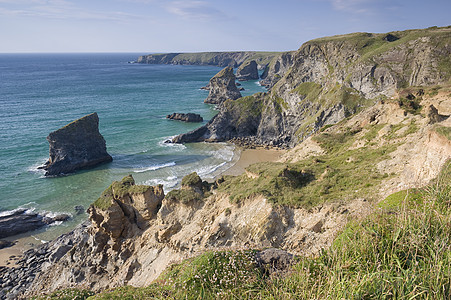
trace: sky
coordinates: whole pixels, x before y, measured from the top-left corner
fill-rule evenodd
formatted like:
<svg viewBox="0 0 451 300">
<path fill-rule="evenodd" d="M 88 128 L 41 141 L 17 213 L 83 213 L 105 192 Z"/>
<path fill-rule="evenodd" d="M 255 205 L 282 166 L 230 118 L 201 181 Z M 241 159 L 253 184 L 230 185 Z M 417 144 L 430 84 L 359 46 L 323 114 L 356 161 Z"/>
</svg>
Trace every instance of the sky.
<svg viewBox="0 0 451 300">
<path fill-rule="evenodd" d="M 139 52 L 144 53 L 167 52 L 230 51 L 243 50 L 276 51 L 296 50 L 306 41 L 319 37 L 356 32 L 372 32 L 377 33 L 434 26 L 451 26 L 451 0 L 257 0 L 189 0 L 185 1 L 159 0 L 0 0 L 0 53 L 67 52 Z"/>
</svg>

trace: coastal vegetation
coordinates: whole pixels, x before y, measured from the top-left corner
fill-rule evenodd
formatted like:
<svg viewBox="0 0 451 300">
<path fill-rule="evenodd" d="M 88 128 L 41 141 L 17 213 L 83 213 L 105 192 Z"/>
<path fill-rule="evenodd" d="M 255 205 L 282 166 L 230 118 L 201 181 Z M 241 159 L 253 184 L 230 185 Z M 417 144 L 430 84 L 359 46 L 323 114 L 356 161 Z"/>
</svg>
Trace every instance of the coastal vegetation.
<svg viewBox="0 0 451 300">
<path fill-rule="evenodd" d="M 110 290 L 91 296 L 88 291 L 79 291 L 80 298 L 71 298 L 73 290 L 58 291 L 35 299 L 287 299 L 382 299 L 386 298 L 405 299 L 448 299 L 451 295 L 451 213 L 451 164 L 449 160 L 438 177 L 426 187 L 401 191 L 391 195 L 378 205 L 379 209 L 361 221 L 349 223 L 329 249 L 324 249 L 319 257 L 298 257 L 298 262 L 286 273 L 269 276 L 255 265 L 254 250 L 240 251 L 212 251 L 174 265 L 161 275 L 155 283 L 145 288 L 123 287 Z"/>
<path fill-rule="evenodd" d="M 161 184 L 157 195 L 143 196 L 150 187 L 136 185 L 131 175 L 112 183 L 88 211 L 93 225 L 77 246 L 71 248 L 41 282 L 50 284 L 54 275 L 63 272 L 71 281 L 67 286 L 90 284 L 92 290 L 62 290 L 35 299 L 368 299 L 451 299 L 451 176 L 449 110 L 446 95 L 449 91 L 449 79 L 442 69 L 431 69 L 439 54 L 433 46 L 444 50 L 451 31 L 448 27 L 381 34 L 358 33 L 314 40 L 306 43 L 295 53 L 274 57 L 267 71 L 274 81 L 270 92 L 221 101 L 219 114 L 204 126 L 185 135 L 181 142 L 242 140 L 264 146 L 293 147 L 279 161 L 251 164 L 240 176 L 223 176 L 212 183 L 204 182 L 195 172 L 183 177 L 180 188 L 164 194 Z M 259 252 L 276 247 L 298 254 L 291 263 L 281 268 L 266 269 L 258 259 Z M 180 55 L 178 63 L 202 63 L 180 54 L 153 55 L 147 59 L 170 61 Z M 242 53 L 229 56 L 222 63 L 236 63 Z M 100 261 L 107 272 L 93 268 L 93 264 Z M 412 54 L 419 47 L 426 50 L 418 57 Z M 202 61 L 214 59 L 210 54 L 201 54 Z M 142 287 L 118 286 L 124 283 Z M 228 76 L 234 87 L 236 79 Z M 108 210 L 114 204 L 118 211 Z M 76 262 L 82 266 L 70 269 Z M 229 65 L 226 72 L 234 75 Z M 98 278 L 108 281 L 98 284 Z"/>
</svg>

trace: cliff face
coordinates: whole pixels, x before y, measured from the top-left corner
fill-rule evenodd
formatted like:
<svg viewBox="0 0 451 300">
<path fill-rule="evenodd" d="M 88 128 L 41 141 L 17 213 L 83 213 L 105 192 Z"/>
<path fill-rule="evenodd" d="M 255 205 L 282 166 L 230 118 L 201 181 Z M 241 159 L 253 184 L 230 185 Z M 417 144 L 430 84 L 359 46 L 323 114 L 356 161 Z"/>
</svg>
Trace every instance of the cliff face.
<svg viewBox="0 0 451 300">
<path fill-rule="evenodd" d="M 229 99 L 234 100 L 240 98 L 241 94 L 237 87 L 235 82 L 236 78 L 233 72 L 233 67 L 226 67 L 211 78 L 208 85 L 209 89 L 209 93 L 208 97 L 204 100 L 205 103 L 222 105 L 223 102 Z"/>
<path fill-rule="evenodd" d="M 46 171 L 46 176 L 58 175 L 70 173 L 83 168 L 92 167 L 99 164 L 112 161 L 112 157 L 106 152 L 106 143 L 98 128 L 99 120 L 97 113 L 93 113 L 77 120 L 55 131 L 50 133 L 47 139 L 49 143 L 49 159 L 42 168 Z"/>
<path fill-rule="evenodd" d="M 136 63 L 153 64 L 163 64 L 186 65 L 210 65 L 222 67 L 230 66 L 236 68 L 244 62 L 246 61 L 255 60 L 261 70 L 279 53 L 275 52 L 266 52 L 244 51 L 240 52 L 211 52 L 189 53 L 178 53 L 154 54 L 141 56 L 137 59 Z"/>
<path fill-rule="evenodd" d="M 33 268 L 19 268 L 5 272 L 3 276 L 12 286 L 23 277 L 12 279 L 10 274 L 27 272 L 25 277 L 35 276 L 34 282 L 26 282 L 26 292 L 41 292 L 70 287 L 88 287 L 94 291 L 125 285 L 146 286 L 156 279 L 171 263 L 197 255 L 211 249 L 252 249 L 277 247 L 298 255 L 318 255 L 322 249 L 330 246 L 337 234 L 348 221 L 364 217 L 372 212 L 373 202 L 401 189 L 422 186 L 437 176 L 441 168 L 451 156 L 451 139 L 444 129 L 451 127 L 451 107 L 449 99 L 451 87 L 441 89 L 435 96 L 424 90 L 422 105 L 428 108 L 425 115 L 395 101 L 381 102 L 307 139 L 285 154 L 279 162 L 262 163 L 248 167 L 245 174 L 235 178 L 225 177 L 213 184 L 205 183 L 194 173 L 183 178 L 181 190 L 173 190 L 164 196 L 161 187 L 137 186 L 130 175 L 121 181 L 113 183 L 89 209 L 90 224 L 45 245 L 33 252 L 28 253 L 22 262 L 33 261 Z M 408 93 L 418 98 L 422 90 L 418 88 Z M 248 107 L 248 115 L 264 106 Z M 250 121 L 231 115 L 237 123 Z M 227 103 L 238 103 L 243 109 L 248 105 L 237 100 Z M 258 103 L 262 94 L 249 103 Z"/>
<path fill-rule="evenodd" d="M 221 110 L 217 117 L 203 128 L 173 140 L 189 142 L 193 136 L 193 141 L 206 140 L 225 140 L 233 138 L 247 139 L 259 144 L 292 147 L 325 125 L 332 124 L 379 100 L 394 96 L 397 89 L 413 86 L 428 86 L 445 82 L 450 78 L 451 63 L 449 59 L 451 55 L 451 27 L 377 34 L 359 33 L 313 40 L 304 44 L 298 51 L 285 53 L 275 57 L 264 72 L 262 83 L 270 88 L 270 92 L 265 95 L 243 100 L 247 107 L 258 106 L 263 107 L 250 116 L 245 113 L 240 115 L 241 105 L 229 105 L 226 110 Z M 247 136 L 243 135 L 243 130 L 236 131 L 245 118 L 253 124 L 258 122 L 256 130 L 250 130 L 251 134 Z M 231 119 L 229 115 L 240 116 Z M 249 101 L 257 101 L 251 105 Z"/>
<path fill-rule="evenodd" d="M 253 59 L 252 61 L 248 61 L 239 66 L 236 72 L 236 76 L 239 81 L 255 80 L 259 79 L 257 64 Z"/>
</svg>

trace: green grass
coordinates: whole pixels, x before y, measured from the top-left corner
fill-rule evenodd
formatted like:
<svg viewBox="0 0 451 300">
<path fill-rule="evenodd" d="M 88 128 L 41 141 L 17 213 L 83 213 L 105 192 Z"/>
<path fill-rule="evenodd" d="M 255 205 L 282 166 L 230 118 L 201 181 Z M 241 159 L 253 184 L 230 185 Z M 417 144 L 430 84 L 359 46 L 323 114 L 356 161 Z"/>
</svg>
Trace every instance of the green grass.
<svg viewBox="0 0 451 300">
<path fill-rule="evenodd" d="M 133 194 L 139 194 L 144 193 L 150 189 L 153 189 L 153 187 L 145 185 L 135 185 L 135 181 L 131 174 L 125 177 L 120 181 L 114 181 L 107 189 L 103 191 L 101 195 L 93 204 L 96 208 L 104 210 L 108 209 L 114 203 L 114 199 L 118 199 L 123 197 L 128 194 L 132 195 Z"/>
<path fill-rule="evenodd" d="M 321 85 L 313 82 L 304 82 L 300 84 L 291 92 L 294 92 L 305 97 L 304 100 L 307 101 L 316 101 L 318 98 L 323 89 Z"/>
<path fill-rule="evenodd" d="M 182 178 L 182 180 L 181 185 L 184 186 L 188 187 L 193 186 L 198 186 L 202 185 L 202 181 L 201 179 L 196 172 L 194 172 L 192 173 L 187 175 Z"/>
<path fill-rule="evenodd" d="M 207 181 L 202 181 L 196 172 L 192 172 L 194 173 L 189 174 L 182 178 L 181 189 L 175 190 L 170 191 L 165 197 L 167 199 L 173 201 L 180 202 L 186 204 L 197 201 L 201 200 L 210 195 L 210 185 Z"/>
<path fill-rule="evenodd" d="M 59 290 L 51 293 L 49 294 L 31 298 L 31 299 L 36 300 L 84 300 L 91 296 L 93 296 L 95 293 L 91 291 L 87 290 L 71 289 L 62 289 L 64 290 Z"/>
<path fill-rule="evenodd" d="M 428 186 L 419 190 L 401 191 L 386 198 L 375 212 L 362 220 L 350 222 L 336 239 L 330 249 L 324 249 L 318 257 L 300 257 L 297 264 L 288 272 L 283 275 L 268 276 L 257 267 L 253 250 L 207 252 L 201 255 L 184 261 L 169 268 L 151 285 L 143 288 L 121 287 L 92 296 L 87 299 L 407 299 L 451 299 L 451 161 L 448 162 L 438 177 Z"/>
<path fill-rule="evenodd" d="M 263 195 L 271 202 L 276 204 L 308 208 L 326 202 L 353 199 L 357 197 L 364 197 L 370 199 L 381 181 L 389 176 L 388 174 L 380 174 L 375 167 L 378 162 L 387 158 L 389 153 L 395 150 L 397 145 L 384 146 L 374 149 L 366 147 L 352 150 L 348 150 L 355 140 L 355 135 L 360 131 L 349 129 L 340 133 L 322 133 L 313 138 L 327 151 L 327 154 L 294 163 L 283 163 L 271 162 L 259 163 L 249 166 L 246 170 L 253 174 L 255 178 L 249 177 L 245 174 L 235 177 L 225 177 L 225 181 L 218 187 L 219 191 L 229 194 L 232 202 L 239 202 L 256 195 Z"/>
<path fill-rule="evenodd" d="M 449 127 L 442 126 L 438 125 L 439 126 L 435 126 L 434 130 L 441 135 L 445 137 L 449 140 L 451 140 L 451 128 Z"/>
<path fill-rule="evenodd" d="M 255 250 L 208 252 L 170 267 L 149 287 L 138 288 L 126 286 L 113 289 L 88 297 L 92 293 L 88 291 L 62 290 L 36 299 L 222 299 L 451 299 L 451 161 L 448 161 L 438 177 L 424 188 L 394 193 L 381 202 L 373 213 L 362 220 L 354 220 L 347 225 L 329 249 L 324 249 L 318 257 L 300 257 L 297 264 L 288 272 L 283 275 L 268 276 L 255 264 Z M 77 295 L 77 298 L 65 295 Z"/>
</svg>

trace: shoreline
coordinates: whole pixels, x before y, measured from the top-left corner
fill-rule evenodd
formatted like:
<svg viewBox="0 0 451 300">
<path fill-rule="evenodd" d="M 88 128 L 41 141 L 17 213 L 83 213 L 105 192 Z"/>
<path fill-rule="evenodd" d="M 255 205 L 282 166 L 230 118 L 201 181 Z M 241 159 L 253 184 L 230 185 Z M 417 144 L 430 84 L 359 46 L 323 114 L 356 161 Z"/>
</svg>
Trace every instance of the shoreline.
<svg viewBox="0 0 451 300">
<path fill-rule="evenodd" d="M 239 147 L 235 145 L 236 150 L 237 159 L 233 159 L 234 163 L 227 169 L 218 174 L 211 179 L 214 181 L 222 176 L 229 175 L 238 176 L 244 173 L 246 167 L 254 163 L 263 162 L 272 162 L 277 160 L 288 150 L 268 149 L 261 147 L 253 149 Z M 12 246 L 0 249 L 0 266 L 13 267 L 20 256 L 26 251 L 41 244 L 36 238 L 34 238 L 32 233 L 24 233 L 17 236 L 5 238 L 3 240 L 14 242 L 16 243 Z M 10 259 L 12 255 L 14 259 Z"/>
<path fill-rule="evenodd" d="M 287 150 L 284 150 L 272 148 L 269 149 L 261 147 L 255 148 L 253 149 L 236 146 L 240 152 L 239 157 L 235 163 L 231 167 L 224 171 L 215 178 L 218 178 L 225 175 L 238 176 L 244 173 L 246 168 L 250 165 L 255 163 L 262 162 L 273 162 L 278 160 Z"/>
</svg>

